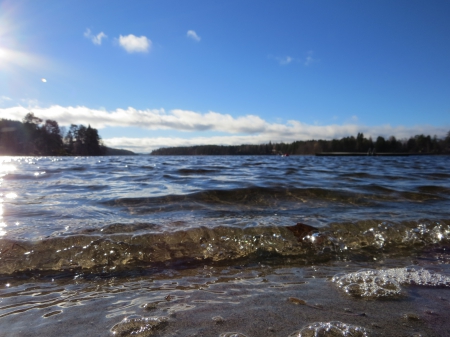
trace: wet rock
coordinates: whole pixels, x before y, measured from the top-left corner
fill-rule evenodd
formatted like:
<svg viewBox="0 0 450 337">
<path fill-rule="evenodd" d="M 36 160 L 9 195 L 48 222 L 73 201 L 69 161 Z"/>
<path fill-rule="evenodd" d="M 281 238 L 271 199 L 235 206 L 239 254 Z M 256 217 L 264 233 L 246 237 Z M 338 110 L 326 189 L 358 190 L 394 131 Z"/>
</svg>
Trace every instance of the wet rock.
<svg viewBox="0 0 450 337">
<path fill-rule="evenodd" d="M 145 318 L 140 316 L 131 316 L 124 319 L 119 323 L 118 323 L 111 328 L 113 335 L 122 337 L 133 335 L 133 336 L 144 337 L 152 336 L 157 330 L 161 329 L 167 325 L 168 317 L 149 317 Z"/>
<path fill-rule="evenodd" d="M 148 302 L 150 303 L 145 303 L 142 307 L 144 310 L 149 311 L 155 310 L 157 308 L 158 302 Z"/>
<path fill-rule="evenodd" d="M 300 223 L 295 224 L 297 225 L 291 226 L 286 226 L 287 229 L 293 233 L 295 237 L 297 237 L 300 242 L 305 236 L 314 231 L 317 231 L 318 229 L 312 226 Z"/>
<path fill-rule="evenodd" d="M 405 320 L 412 321 L 419 321 L 420 319 L 420 318 L 417 314 L 411 313 L 407 313 L 403 315 L 403 317 Z"/>
</svg>

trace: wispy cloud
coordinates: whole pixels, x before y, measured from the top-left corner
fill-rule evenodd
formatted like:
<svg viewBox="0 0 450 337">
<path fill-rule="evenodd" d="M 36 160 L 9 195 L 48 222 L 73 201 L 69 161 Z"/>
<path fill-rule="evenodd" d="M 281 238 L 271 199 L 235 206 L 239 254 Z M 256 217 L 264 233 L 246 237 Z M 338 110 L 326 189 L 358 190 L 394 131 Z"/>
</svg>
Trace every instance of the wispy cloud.
<svg viewBox="0 0 450 337">
<path fill-rule="evenodd" d="M 304 65 L 306 66 L 310 66 L 312 64 L 316 62 L 318 62 L 318 60 L 313 57 L 314 52 L 310 50 L 310 51 L 307 52 L 307 55 L 304 61 Z"/>
<path fill-rule="evenodd" d="M 89 39 L 95 44 L 97 45 L 101 45 L 102 41 L 103 38 L 107 38 L 107 35 L 102 32 L 98 33 L 100 34 L 94 35 L 92 34 L 90 29 L 88 27 L 84 33 L 84 36 Z"/>
<path fill-rule="evenodd" d="M 53 106 L 46 108 L 17 107 L 0 109 L 0 116 L 7 119 L 20 120 L 30 111 L 42 119 L 54 119 L 62 125 L 79 124 L 90 125 L 96 128 L 101 129 L 108 127 L 136 127 L 153 130 L 173 130 L 186 132 L 186 138 L 112 138 L 104 139 L 105 143 L 110 146 L 125 148 L 143 153 L 160 147 L 169 146 L 213 144 L 229 145 L 244 144 L 257 144 L 269 142 L 290 142 L 298 140 L 339 138 L 363 132 L 366 137 L 376 137 L 380 135 L 386 137 L 393 135 L 399 139 L 406 138 L 419 134 L 445 136 L 449 126 L 432 126 L 428 125 L 412 126 L 392 126 L 388 124 L 376 126 L 365 126 L 357 123 L 354 119 L 345 124 L 314 125 L 303 123 L 297 120 L 290 120 L 284 123 L 278 122 L 270 123 L 258 116 L 250 115 L 234 117 L 230 115 L 216 112 L 199 113 L 192 111 L 178 109 L 167 112 L 163 109 L 138 110 L 131 107 L 109 111 L 84 107 L 71 107 Z M 208 137 L 199 137 L 203 131 L 216 132 L 226 135 Z"/>
<path fill-rule="evenodd" d="M 291 63 L 294 59 L 292 57 L 288 56 L 281 58 L 277 58 L 277 61 L 278 59 L 280 65 L 287 65 Z"/>
<path fill-rule="evenodd" d="M 9 97 L 5 96 L 1 96 L 0 98 L 0 102 L 6 101 L 10 101 L 13 100 Z"/>
<path fill-rule="evenodd" d="M 282 57 L 272 55 L 268 55 L 268 58 L 276 61 L 281 65 L 286 65 L 290 64 L 295 61 L 297 61 L 296 59 L 290 56 L 286 56 Z"/>
<path fill-rule="evenodd" d="M 138 37 L 132 34 L 128 34 L 130 35 L 124 36 L 120 35 L 118 41 L 120 46 L 125 49 L 128 53 L 145 53 L 149 51 L 151 47 L 152 43 L 152 41 L 145 36 L 142 36 Z"/>
<path fill-rule="evenodd" d="M 197 35 L 197 33 L 193 30 L 188 30 L 187 35 L 187 37 L 192 39 L 198 42 L 201 40 L 201 37 Z"/>
<path fill-rule="evenodd" d="M 310 50 L 310 51 L 307 52 L 305 57 L 303 58 L 298 58 L 287 55 L 282 57 L 270 55 L 268 57 L 275 60 L 281 65 L 283 66 L 288 65 L 294 63 L 301 63 L 305 66 L 309 66 L 316 62 L 320 61 L 314 57 L 314 52 Z"/>
</svg>

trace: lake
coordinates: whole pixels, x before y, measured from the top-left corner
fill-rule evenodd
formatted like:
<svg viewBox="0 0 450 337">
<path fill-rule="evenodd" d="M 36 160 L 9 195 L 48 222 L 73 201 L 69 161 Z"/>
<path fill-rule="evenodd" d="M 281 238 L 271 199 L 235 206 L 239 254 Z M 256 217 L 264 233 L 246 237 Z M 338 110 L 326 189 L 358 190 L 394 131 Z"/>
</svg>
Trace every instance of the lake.
<svg viewBox="0 0 450 337">
<path fill-rule="evenodd" d="M 0 336 L 254 336 L 450 336 L 450 323 L 447 318 L 450 307 L 450 156 L 366 157 L 264 156 L 113 156 L 109 157 L 0 157 Z"/>
</svg>

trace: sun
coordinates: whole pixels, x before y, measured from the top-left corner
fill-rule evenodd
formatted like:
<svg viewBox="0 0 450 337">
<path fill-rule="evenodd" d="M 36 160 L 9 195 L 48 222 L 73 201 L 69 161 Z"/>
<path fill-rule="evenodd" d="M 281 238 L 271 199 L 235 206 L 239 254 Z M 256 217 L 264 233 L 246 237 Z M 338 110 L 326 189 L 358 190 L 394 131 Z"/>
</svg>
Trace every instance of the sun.
<svg viewBox="0 0 450 337">
<path fill-rule="evenodd" d="M 3 48 L 0 47 L 0 69 L 2 69 L 6 67 L 9 59 L 8 54 L 9 54 L 7 49 Z"/>
<path fill-rule="evenodd" d="M 22 43 L 27 38 L 26 29 L 26 20 L 19 20 L 18 18 L 23 14 L 20 6 L 11 1 L 5 1 L 0 4 L 0 69 L 8 71 L 14 71 L 14 68 L 20 68 L 30 70 L 40 66 L 40 58 L 28 51 L 30 45 Z"/>
</svg>

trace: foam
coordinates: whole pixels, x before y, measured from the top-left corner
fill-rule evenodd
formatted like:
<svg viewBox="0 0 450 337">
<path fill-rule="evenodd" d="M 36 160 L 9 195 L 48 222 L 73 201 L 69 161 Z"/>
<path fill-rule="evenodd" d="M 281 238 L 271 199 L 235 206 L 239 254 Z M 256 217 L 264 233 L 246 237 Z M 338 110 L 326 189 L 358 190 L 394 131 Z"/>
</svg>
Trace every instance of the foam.
<svg viewBox="0 0 450 337">
<path fill-rule="evenodd" d="M 395 268 L 379 270 L 374 270 L 368 269 L 346 274 L 341 273 L 334 276 L 331 280 L 334 282 L 349 295 L 359 297 L 370 298 L 397 297 L 403 295 L 402 285 L 413 285 L 439 287 L 450 287 L 450 277 L 426 270 L 422 268 L 410 267 L 405 268 Z"/>
<path fill-rule="evenodd" d="M 304 327 L 299 331 L 292 333 L 288 337 L 346 337 L 367 337 L 369 336 L 365 328 L 336 321 L 330 322 L 316 322 L 311 324 Z"/>
<path fill-rule="evenodd" d="M 112 335 L 123 337 L 133 335 L 133 336 L 144 337 L 152 336 L 156 330 L 160 329 L 167 325 L 168 317 L 146 317 L 146 318 L 139 316 L 129 316 L 118 323 L 111 328 Z"/>
</svg>

